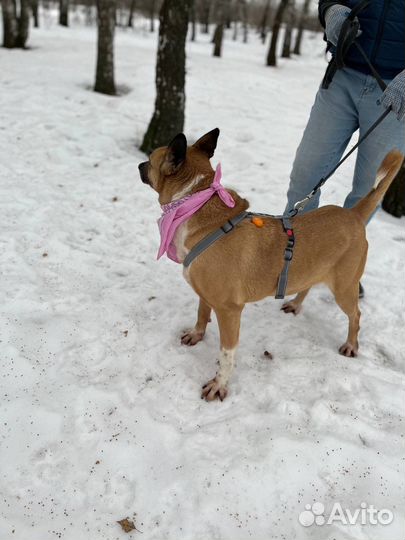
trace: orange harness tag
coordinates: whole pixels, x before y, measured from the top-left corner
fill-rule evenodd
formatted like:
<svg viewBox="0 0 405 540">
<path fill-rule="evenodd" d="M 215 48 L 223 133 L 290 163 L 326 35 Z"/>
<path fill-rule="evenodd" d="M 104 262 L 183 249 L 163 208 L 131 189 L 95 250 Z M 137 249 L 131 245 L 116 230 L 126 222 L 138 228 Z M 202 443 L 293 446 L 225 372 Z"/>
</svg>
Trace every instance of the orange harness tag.
<svg viewBox="0 0 405 540">
<path fill-rule="evenodd" d="M 253 217 L 252 220 L 252 222 L 255 226 L 260 228 L 264 226 L 264 220 L 259 217 Z"/>
</svg>

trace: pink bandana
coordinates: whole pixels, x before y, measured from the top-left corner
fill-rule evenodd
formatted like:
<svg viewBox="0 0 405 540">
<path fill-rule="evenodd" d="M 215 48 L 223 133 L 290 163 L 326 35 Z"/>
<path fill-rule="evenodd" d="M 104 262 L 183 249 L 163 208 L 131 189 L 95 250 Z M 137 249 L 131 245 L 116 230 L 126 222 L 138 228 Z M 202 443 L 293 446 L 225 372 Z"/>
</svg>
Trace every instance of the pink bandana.
<svg viewBox="0 0 405 540">
<path fill-rule="evenodd" d="M 176 231 L 179 226 L 196 212 L 216 193 L 227 207 L 234 207 L 235 203 L 232 197 L 220 183 L 222 175 L 220 163 L 216 168 L 214 178 L 212 184 L 206 189 L 186 196 L 180 199 L 161 206 L 163 212 L 158 222 L 161 238 L 160 246 L 157 257 L 158 259 L 166 252 L 168 257 L 174 261 L 178 262 L 175 245 L 172 242 Z"/>
</svg>

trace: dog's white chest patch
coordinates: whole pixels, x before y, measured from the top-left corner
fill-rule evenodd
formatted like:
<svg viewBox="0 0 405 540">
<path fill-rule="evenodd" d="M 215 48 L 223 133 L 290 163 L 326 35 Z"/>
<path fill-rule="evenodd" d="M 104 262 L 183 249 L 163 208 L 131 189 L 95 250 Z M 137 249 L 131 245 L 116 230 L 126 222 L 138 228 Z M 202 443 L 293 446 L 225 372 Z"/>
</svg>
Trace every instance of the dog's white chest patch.
<svg viewBox="0 0 405 540">
<path fill-rule="evenodd" d="M 176 249 L 177 258 L 181 263 L 189 252 L 185 245 L 185 241 L 188 233 L 188 229 L 187 222 L 180 225 L 176 231 L 173 241 Z"/>
</svg>

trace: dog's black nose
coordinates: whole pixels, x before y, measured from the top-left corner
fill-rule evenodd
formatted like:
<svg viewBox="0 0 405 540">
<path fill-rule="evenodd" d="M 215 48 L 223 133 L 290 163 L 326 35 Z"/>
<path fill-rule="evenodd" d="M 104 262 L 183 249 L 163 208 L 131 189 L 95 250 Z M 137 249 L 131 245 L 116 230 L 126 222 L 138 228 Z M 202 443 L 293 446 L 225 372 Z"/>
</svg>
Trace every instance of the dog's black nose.
<svg viewBox="0 0 405 540">
<path fill-rule="evenodd" d="M 148 165 L 149 161 L 147 161 L 139 164 L 138 167 L 140 174 L 141 179 L 143 183 L 148 184 L 149 184 L 148 173 L 147 175 Z"/>
</svg>

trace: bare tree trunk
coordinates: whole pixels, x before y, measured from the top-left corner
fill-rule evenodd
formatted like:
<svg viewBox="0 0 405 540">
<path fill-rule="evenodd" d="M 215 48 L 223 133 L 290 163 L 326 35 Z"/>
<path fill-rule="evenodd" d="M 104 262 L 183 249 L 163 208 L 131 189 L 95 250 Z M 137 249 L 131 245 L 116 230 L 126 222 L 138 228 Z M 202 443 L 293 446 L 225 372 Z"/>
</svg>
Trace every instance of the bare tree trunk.
<svg viewBox="0 0 405 540">
<path fill-rule="evenodd" d="M 215 29 L 213 40 L 214 46 L 213 56 L 217 57 L 221 57 L 223 36 L 224 24 L 223 22 L 219 23 L 218 23 Z"/>
<path fill-rule="evenodd" d="M 25 48 L 29 33 L 30 13 L 30 5 L 29 0 L 20 0 L 20 13 L 18 19 L 18 34 L 16 44 L 17 47 Z"/>
<path fill-rule="evenodd" d="M 214 45 L 213 56 L 216 57 L 221 57 L 222 51 L 222 46 L 224 29 L 225 23 L 227 3 L 225 0 L 218 0 L 217 7 L 217 19 L 218 21 L 214 32 L 213 41 Z"/>
<path fill-rule="evenodd" d="M 184 124 L 185 92 L 185 44 L 192 0 L 164 0 L 160 13 L 159 38 L 156 69 L 156 93 L 155 109 L 142 143 L 141 150 L 148 154 L 157 147 L 168 144 L 171 138 L 183 130 Z"/>
<path fill-rule="evenodd" d="M 196 38 L 196 13 L 195 0 L 192 0 L 190 13 L 191 25 L 191 36 L 190 40 L 195 42 Z"/>
<path fill-rule="evenodd" d="M 114 79 L 114 42 L 115 20 L 116 4 L 115 0 L 97 0 L 98 37 L 97 63 L 96 72 L 96 79 L 94 89 L 97 92 L 111 95 L 115 95 L 116 91 Z"/>
<path fill-rule="evenodd" d="M 1 0 L 2 13 L 3 19 L 3 46 L 7 48 L 15 48 L 17 41 L 18 31 L 15 0 Z"/>
<path fill-rule="evenodd" d="M 268 28 L 268 21 L 269 17 L 270 7 L 271 0 L 267 0 L 263 13 L 263 14 L 260 27 L 260 34 L 263 45 L 264 44 L 266 39 Z"/>
<path fill-rule="evenodd" d="M 233 35 L 232 39 L 234 40 L 232 41 L 237 41 L 238 33 L 238 21 L 236 20 L 234 20 Z"/>
<path fill-rule="evenodd" d="M 136 7 L 136 0 L 130 0 L 129 14 L 128 19 L 127 26 L 129 27 L 133 27 L 133 20 L 134 14 Z"/>
<path fill-rule="evenodd" d="M 126 1 L 125 4 L 125 9 L 123 0 L 116 0 L 115 21 L 115 25 L 119 27 L 123 27 L 127 26 L 127 21 L 123 20 L 125 19 L 125 13 L 124 13 L 126 6 Z"/>
<path fill-rule="evenodd" d="M 296 38 L 295 44 L 293 52 L 294 54 L 299 55 L 301 54 L 301 46 L 305 24 L 308 14 L 311 0 L 305 0 L 303 6 L 300 16 Z"/>
<path fill-rule="evenodd" d="M 59 0 L 59 24 L 63 26 L 68 27 L 68 20 L 69 4 L 69 0 Z"/>
<path fill-rule="evenodd" d="M 284 40 L 282 52 L 281 56 L 284 58 L 290 58 L 291 53 L 291 49 L 292 33 L 295 17 L 295 0 L 290 0 L 289 5 L 287 9 L 287 16 L 286 27 L 284 36 Z"/>
<path fill-rule="evenodd" d="M 92 26 L 93 24 L 93 14 L 92 7 L 90 4 L 86 4 L 85 9 L 85 25 L 88 26 Z"/>
<path fill-rule="evenodd" d="M 382 204 L 383 209 L 387 212 L 395 217 L 400 217 L 405 215 L 405 161 L 404 161 L 401 168 L 393 182 L 387 191 L 384 197 Z"/>
<path fill-rule="evenodd" d="M 234 16 L 233 25 L 233 38 L 232 36 L 233 41 L 236 41 L 238 37 L 239 23 L 239 22 L 241 18 L 241 4 L 240 0 L 235 0 L 233 7 Z"/>
<path fill-rule="evenodd" d="M 155 13 L 156 1 L 154 0 L 149 0 L 150 2 L 150 32 L 154 32 L 155 28 L 154 24 L 155 18 Z"/>
<path fill-rule="evenodd" d="M 208 34 L 209 32 L 209 24 L 210 14 L 211 0 L 204 0 L 202 8 L 202 15 L 201 19 L 202 23 L 202 33 Z"/>
<path fill-rule="evenodd" d="M 242 15 L 243 33 L 243 43 L 247 43 L 248 41 L 248 5 L 246 0 L 241 0 Z"/>
<path fill-rule="evenodd" d="M 287 23 L 285 28 L 284 39 L 281 56 L 283 58 L 290 58 L 291 54 L 291 46 L 292 30 L 292 26 L 288 23 Z"/>
<path fill-rule="evenodd" d="M 231 0 L 228 0 L 226 3 L 224 13 L 225 14 L 224 18 L 225 28 L 230 30 L 232 22 L 231 9 Z"/>
<path fill-rule="evenodd" d="M 37 28 L 39 27 L 39 23 L 38 8 L 39 1 L 37 0 L 32 0 L 31 3 L 31 8 L 34 21 L 34 27 Z"/>
<path fill-rule="evenodd" d="M 274 20 L 273 24 L 271 41 L 267 57 L 267 66 L 276 66 L 277 64 L 276 56 L 277 44 L 279 33 L 280 27 L 282 23 L 284 12 L 288 4 L 288 0 L 280 0 Z"/>
<path fill-rule="evenodd" d="M 17 9 L 15 0 L 1 0 L 2 11 L 3 15 L 3 46 L 7 48 L 12 48 L 16 47 L 25 48 L 29 33 L 30 18 L 31 12 L 30 0 L 20 0 L 19 5 L 19 14 L 17 17 Z"/>
</svg>

